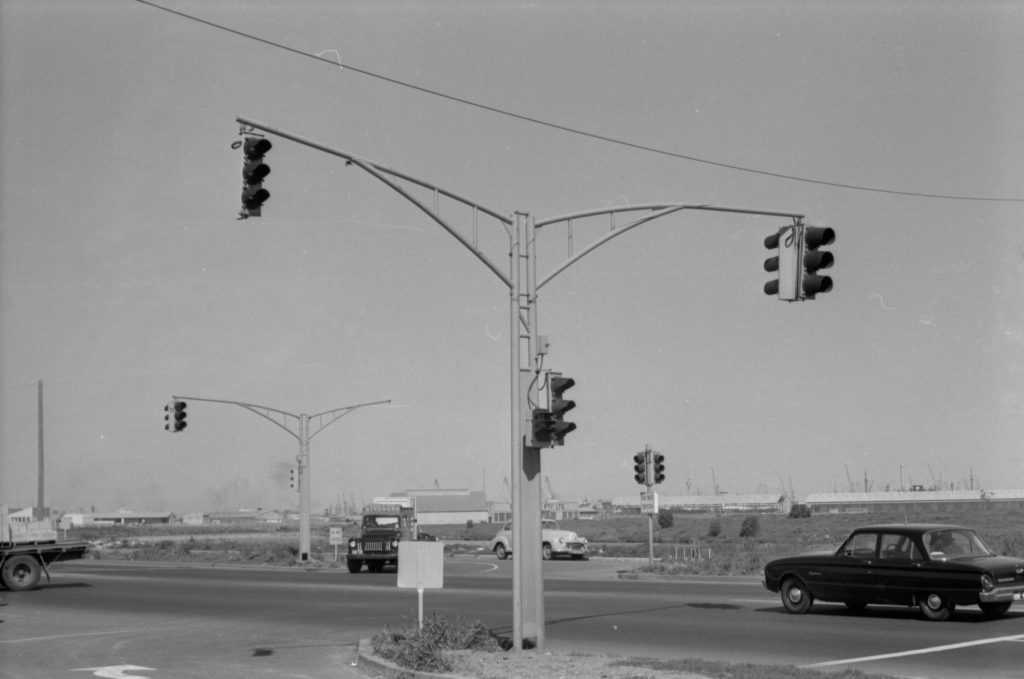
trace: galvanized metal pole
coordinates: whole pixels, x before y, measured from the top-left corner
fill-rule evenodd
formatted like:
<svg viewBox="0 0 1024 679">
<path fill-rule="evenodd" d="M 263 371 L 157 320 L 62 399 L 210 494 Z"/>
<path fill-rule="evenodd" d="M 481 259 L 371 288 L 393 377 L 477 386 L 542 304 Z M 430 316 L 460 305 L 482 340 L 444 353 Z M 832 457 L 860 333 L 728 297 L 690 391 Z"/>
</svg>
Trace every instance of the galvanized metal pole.
<svg viewBox="0 0 1024 679">
<path fill-rule="evenodd" d="M 309 466 L 310 462 L 309 453 L 309 416 L 303 412 L 300 416 L 299 426 L 300 458 L 298 471 L 300 498 L 300 534 L 299 561 L 304 563 L 310 560 L 311 543 L 310 528 L 310 507 L 311 495 L 310 482 L 311 476 Z"/>
<path fill-rule="evenodd" d="M 524 626 L 524 636 L 532 640 L 537 651 L 543 651 L 545 643 L 545 624 L 542 546 L 543 540 L 542 523 L 543 495 L 541 483 L 543 477 L 541 448 L 527 445 L 524 439 L 522 472 L 523 504 L 523 547 L 522 558 L 527 586 L 524 605 L 529 607 Z M 527 332 L 528 365 L 520 368 L 520 383 L 524 392 L 521 396 L 521 404 L 531 423 L 525 439 L 532 440 L 532 405 L 537 405 L 539 366 L 538 345 L 538 320 L 536 274 L 536 232 L 533 218 L 527 215 L 525 224 L 526 252 L 525 270 L 527 279 Z"/>
<path fill-rule="evenodd" d="M 512 227 L 510 247 L 510 354 L 511 420 L 510 424 L 511 438 L 511 458 L 513 585 L 513 647 L 518 650 L 522 650 L 523 634 L 523 587 L 524 575 L 522 553 L 522 489 L 521 475 L 524 441 L 521 415 L 520 352 L 521 323 L 520 318 L 520 259 L 521 255 L 520 228 L 521 215 L 516 214 Z"/>
</svg>

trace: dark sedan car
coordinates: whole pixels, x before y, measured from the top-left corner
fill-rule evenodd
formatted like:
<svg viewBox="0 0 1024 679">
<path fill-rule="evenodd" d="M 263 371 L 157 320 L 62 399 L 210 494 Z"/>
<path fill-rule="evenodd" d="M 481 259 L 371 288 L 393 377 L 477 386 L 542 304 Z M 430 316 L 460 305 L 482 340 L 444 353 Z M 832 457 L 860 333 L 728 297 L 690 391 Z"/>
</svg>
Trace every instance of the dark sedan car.
<svg viewBox="0 0 1024 679">
<path fill-rule="evenodd" d="M 856 529 L 834 553 L 781 558 L 766 564 L 764 582 L 766 589 L 781 594 L 782 603 L 790 613 L 807 614 L 815 600 L 844 603 L 854 611 L 871 604 L 918 606 L 927 620 L 946 620 L 957 606 L 978 605 L 988 617 L 997 617 L 1005 613 L 1014 601 L 1024 600 L 1024 559 L 997 555 L 970 529 L 959 526 L 927 524 L 869 526 Z"/>
</svg>

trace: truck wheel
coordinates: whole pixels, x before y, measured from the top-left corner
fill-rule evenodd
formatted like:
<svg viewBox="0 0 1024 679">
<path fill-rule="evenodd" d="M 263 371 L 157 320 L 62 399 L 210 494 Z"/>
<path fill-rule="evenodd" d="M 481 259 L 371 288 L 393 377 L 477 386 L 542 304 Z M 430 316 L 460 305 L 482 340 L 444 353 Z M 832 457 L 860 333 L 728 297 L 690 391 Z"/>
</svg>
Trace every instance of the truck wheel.
<svg viewBox="0 0 1024 679">
<path fill-rule="evenodd" d="M 33 589 L 39 582 L 41 575 L 41 567 L 39 563 L 33 556 L 19 555 L 4 560 L 0 575 L 4 584 L 10 591 L 21 591 Z"/>
<path fill-rule="evenodd" d="M 350 573 L 359 573 L 362 567 L 362 561 L 358 560 L 347 560 L 347 566 Z"/>
<path fill-rule="evenodd" d="M 499 543 L 494 550 L 495 554 L 499 560 L 506 560 L 508 557 L 508 552 L 506 548 L 503 544 Z"/>
</svg>

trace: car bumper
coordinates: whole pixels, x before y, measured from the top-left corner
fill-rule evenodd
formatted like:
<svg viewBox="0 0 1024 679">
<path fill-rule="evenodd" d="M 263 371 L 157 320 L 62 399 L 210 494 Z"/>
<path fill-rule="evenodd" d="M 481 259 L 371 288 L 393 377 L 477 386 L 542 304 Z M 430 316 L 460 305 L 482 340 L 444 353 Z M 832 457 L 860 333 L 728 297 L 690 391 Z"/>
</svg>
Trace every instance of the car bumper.
<svg viewBox="0 0 1024 679">
<path fill-rule="evenodd" d="M 587 545 L 579 543 L 571 543 L 558 547 L 554 548 L 553 553 L 557 555 L 580 556 L 587 556 Z"/>
<path fill-rule="evenodd" d="M 995 603 L 1011 601 L 1024 601 L 1024 585 L 1019 586 L 1007 587 L 997 587 L 988 592 L 983 592 L 979 594 L 979 601 L 982 603 Z"/>
</svg>

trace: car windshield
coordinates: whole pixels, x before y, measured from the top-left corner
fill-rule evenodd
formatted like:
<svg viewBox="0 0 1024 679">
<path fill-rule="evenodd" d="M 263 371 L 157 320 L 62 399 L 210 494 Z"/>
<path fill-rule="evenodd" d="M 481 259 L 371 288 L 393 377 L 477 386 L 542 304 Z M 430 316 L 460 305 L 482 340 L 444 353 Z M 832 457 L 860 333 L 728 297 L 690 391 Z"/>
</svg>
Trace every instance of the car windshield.
<svg viewBox="0 0 1024 679">
<path fill-rule="evenodd" d="M 943 529 L 927 532 L 924 537 L 924 541 L 930 556 L 937 558 L 954 558 L 964 556 L 991 556 L 995 554 L 981 539 L 974 531 L 963 529 Z"/>
<path fill-rule="evenodd" d="M 364 519 L 364 526 L 370 528 L 377 527 L 381 528 L 386 527 L 396 527 L 399 522 L 399 518 L 395 516 L 366 516 Z"/>
</svg>

